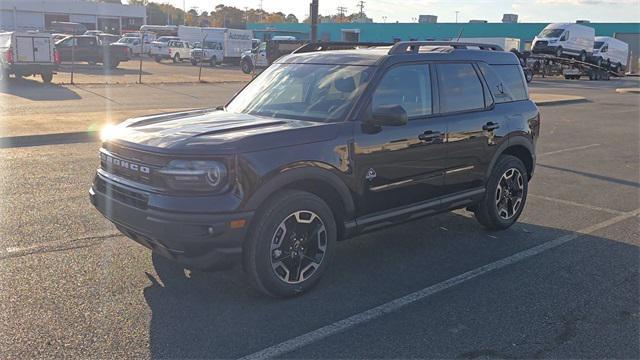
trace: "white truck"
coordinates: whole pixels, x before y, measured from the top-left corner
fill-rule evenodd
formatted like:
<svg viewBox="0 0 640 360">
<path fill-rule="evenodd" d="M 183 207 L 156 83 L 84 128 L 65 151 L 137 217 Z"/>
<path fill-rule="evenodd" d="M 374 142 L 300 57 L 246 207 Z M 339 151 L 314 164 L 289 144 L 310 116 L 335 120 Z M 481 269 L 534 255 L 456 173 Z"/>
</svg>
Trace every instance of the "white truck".
<svg viewBox="0 0 640 360">
<path fill-rule="evenodd" d="M 191 62 L 195 65 L 201 62 L 207 62 L 213 65 L 224 62 L 228 62 L 235 63 L 239 62 L 244 51 L 251 50 L 252 45 L 253 33 L 251 30 L 230 29 L 223 28 L 178 26 L 178 35 L 182 40 L 186 40 L 196 45 L 192 51 Z"/>
<path fill-rule="evenodd" d="M 532 53 L 537 54 L 551 54 L 557 57 L 571 57 L 580 61 L 585 62 L 592 57 L 594 45 L 595 30 L 588 26 L 571 23 L 555 23 L 547 25 L 534 39 L 532 45 Z"/>
<path fill-rule="evenodd" d="M 629 50 L 629 45 L 625 42 L 612 37 L 603 36 L 594 37 L 595 39 L 592 62 L 599 66 L 603 66 L 616 72 L 623 72 L 628 68 Z"/>
<path fill-rule="evenodd" d="M 520 50 L 520 39 L 516 38 L 496 37 L 479 37 L 475 38 L 462 38 L 451 41 L 456 41 L 468 43 L 473 43 L 486 44 L 497 45 L 503 48 L 504 51 Z"/>
<path fill-rule="evenodd" d="M 40 32 L 4 32 L 0 34 L 0 80 L 6 80 L 10 74 L 14 74 L 18 78 L 35 75 L 40 75 L 44 83 L 49 83 L 52 81 L 53 75 L 60 61 L 60 56 L 56 51 L 52 39 L 51 34 Z"/>
</svg>

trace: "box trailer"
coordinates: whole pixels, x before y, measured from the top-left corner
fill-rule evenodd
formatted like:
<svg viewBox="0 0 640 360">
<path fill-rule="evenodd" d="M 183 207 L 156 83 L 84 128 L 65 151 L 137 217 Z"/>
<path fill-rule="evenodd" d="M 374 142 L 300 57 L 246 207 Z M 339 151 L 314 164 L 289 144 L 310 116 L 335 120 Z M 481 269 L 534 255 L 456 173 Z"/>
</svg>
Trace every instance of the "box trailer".
<svg viewBox="0 0 640 360">
<path fill-rule="evenodd" d="M 253 32 L 250 30 L 204 27 L 178 26 L 178 37 L 182 39 L 198 45 L 199 50 L 194 53 L 198 58 L 197 63 L 203 59 L 213 63 L 213 56 L 216 56 L 216 62 L 239 62 L 241 57 L 244 52 L 252 49 Z"/>
<path fill-rule="evenodd" d="M 516 38 L 498 37 L 479 37 L 477 38 L 461 38 L 456 41 L 460 42 L 485 44 L 498 45 L 506 51 L 517 50 L 521 50 L 520 43 L 520 39 Z"/>
</svg>

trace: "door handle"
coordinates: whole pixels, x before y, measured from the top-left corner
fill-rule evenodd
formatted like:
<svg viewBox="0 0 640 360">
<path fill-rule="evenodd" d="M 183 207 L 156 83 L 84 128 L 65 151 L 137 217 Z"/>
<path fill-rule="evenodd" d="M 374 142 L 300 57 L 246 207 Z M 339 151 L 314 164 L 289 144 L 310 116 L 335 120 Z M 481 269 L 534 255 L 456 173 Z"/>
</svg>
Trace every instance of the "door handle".
<svg viewBox="0 0 640 360">
<path fill-rule="evenodd" d="M 438 131 L 427 130 L 418 136 L 419 140 L 426 142 L 432 142 L 437 139 L 441 138 L 442 133 Z"/>
<path fill-rule="evenodd" d="M 500 126 L 500 124 L 492 122 L 487 122 L 486 124 L 482 126 L 482 129 L 486 131 L 492 131 L 499 128 Z"/>
</svg>

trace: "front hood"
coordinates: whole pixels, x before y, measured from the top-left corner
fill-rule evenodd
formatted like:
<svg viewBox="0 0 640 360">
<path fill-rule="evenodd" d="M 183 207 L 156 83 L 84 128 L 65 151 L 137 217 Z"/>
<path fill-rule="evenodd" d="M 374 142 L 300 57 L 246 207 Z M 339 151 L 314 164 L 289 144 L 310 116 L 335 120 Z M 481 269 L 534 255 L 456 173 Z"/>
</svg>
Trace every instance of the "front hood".
<svg viewBox="0 0 640 360">
<path fill-rule="evenodd" d="M 130 119 L 108 131 L 107 137 L 109 141 L 122 142 L 138 147 L 160 152 L 217 153 L 249 152 L 272 148 L 329 140 L 337 137 L 337 124 L 264 117 L 246 114 L 232 113 L 210 109 L 203 109 L 155 115 Z"/>
</svg>

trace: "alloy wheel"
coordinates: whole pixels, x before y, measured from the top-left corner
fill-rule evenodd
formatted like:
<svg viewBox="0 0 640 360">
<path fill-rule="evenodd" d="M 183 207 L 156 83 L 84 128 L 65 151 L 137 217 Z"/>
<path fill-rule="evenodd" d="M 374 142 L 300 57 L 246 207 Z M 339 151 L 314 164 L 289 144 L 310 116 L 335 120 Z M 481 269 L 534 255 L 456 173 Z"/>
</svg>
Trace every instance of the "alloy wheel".
<svg viewBox="0 0 640 360">
<path fill-rule="evenodd" d="M 312 211 L 302 210 L 293 213 L 286 217 L 279 225 L 272 238 L 270 250 L 270 258 L 273 271 L 279 279 L 289 284 L 298 284 L 310 278 L 321 265 L 326 253 L 328 240 L 325 224 L 319 216 Z"/>
<path fill-rule="evenodd" d="M 524 181 L 522 175 L 518 169 L 514 168 L 510 168 L 504 172 L 498 183 L 495 195 L 495 201 L 498 214 L 502 219 L 507 220 L 511 219 L 518 211 L 521 207 L 524 193 Z"/>
</svg>

